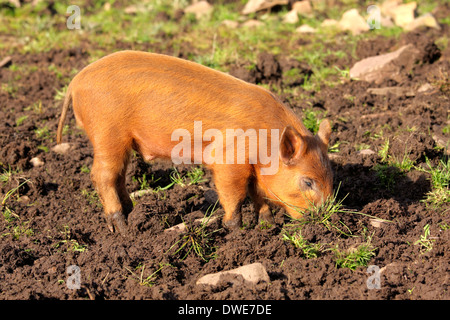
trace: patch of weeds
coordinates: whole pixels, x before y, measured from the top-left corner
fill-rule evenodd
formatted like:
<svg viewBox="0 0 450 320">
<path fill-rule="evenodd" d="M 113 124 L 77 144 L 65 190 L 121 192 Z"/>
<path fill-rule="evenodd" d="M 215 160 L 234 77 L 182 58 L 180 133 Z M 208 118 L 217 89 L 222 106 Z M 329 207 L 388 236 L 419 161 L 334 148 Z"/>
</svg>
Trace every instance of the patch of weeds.
<svg viewBox="0 0 450 320">
<path fill-rule="evenodd" d="M 298 221 L 300 225 L 310 223 L 322 225 L 331 231 L 333 230 L 347 237 L 351 237 L 352 233 L 348 227 L 341 221 L 337 217 L 338 214 L 347 213 L 356 213 L 344 208 L 343 204 L 342 204 L 346 197 L 337 200 L 337 195 L 339 191 L 340 185 L 334 193 L 319 205 L 310 202 L 308 209 L 302 209 L 284 202 L 287 205 L 301 214 L 301 218 L 292 220 Z M 281 199 L 279 199 L 282 203 Z"/>
<path fill-rule="evenodd" d="M 339 142 L 339 141 L 334 144 L 335 145 L 329 146 L 328 151 L 328 153 L 338 153 L 340 151 L 339 146 L 340 146 L 342 142 Z"/>
<path fill-rule="evenodd" d="M 338 245 L 330 250 L 334 252 L 335 258 L 335 264 L 337 268 L 348 268 L 354 270 L 358 267 L 366 267 L 373 256 L 375 256 L 375 251 L 377 248 L 373 247 L 371 243 L 373 235 L 368 238 L 367 242 L 360 245 L 355 249 L 340 251 Z"/>
<path fill-rule="evenodd" d="M 325 116 L 325 112 L 323 111 L 317 111 L 311 108 L 312 109 L 307 109 L 303 111 L 303 122 L 306 128 L 311 131 L 314 135 L 317 134 L 321 122 Z"/>
<path fill-rule="evenodd" d="M 2 83 L 0 89 L 1 87 L 1 90 L 9 94 L 12 98 L 16 98 L 16 94 L 18 90 L 18 87 L 13 85 L 13 84 L 9 82 L 7 83 Z"/>
<path fill-rule="evenodd" d="M 149 275 L 145 277 L 144 273 L 146 266 L 145 264 L 140 264 L 134 269 L 135 271 L 132 270 L 126 267 L 124 268 L 131 274 L 134 279 L 138 281 L 138 283 L 142 286 L 152 287 L 154 285 L 159 273 L 166 267 L 172 265 L 165 263 L 159 263 L 158 269 L 157 269 Z"/>
<path fill-rule="evenodd" d="M 34 113 L 41 114 L 43 113 L 43 107 L 42 102 L 43 101 L 39 100 L 38 101 L 29 106 L 24 109 L 26 111 L 31 111 L 31 109 Z"/>
<path fill-rule="evenodd" d="M 48 152 L 49 150 L 49 148 L 48 147 L 43 145 L 39 145 L 37 148 L 37 149 L 42 151 L 44 152 Z"/>
<path fill-rule="evenodd" d="M 20 126 L 28 117 L 28 115 L 26 115 L 19 117 L 16 121 L 16 127 Z"/>
<path fill-rule="evenodd" d="M 208 223 L 215 210 L 215 204 L 210 213 L 206 212 L 204 217 L 199 225 L 184 222 L 186 226 L 186 230 L 183 234 L 181 238 L 177 241 L 168 249 L 167 253 L 176 247 L 178 247 L 172 255 L 180 257 L 183 261 L 192 251 L 199 257 L 206 262 L 216 257 L 216 247 L 212 243 L 212 235 L 215 233 L 220 231 L 222 229 L 218 229 L 210 231 L 207 230 Z"/>
<path fill-rule="evenodd" d="M 7 204 L 8 200 L 16 193 L 18 193 L 20 188 L 31 181 L 22 177 L 18 177 L 19 181 L 17 186 L 8 191 L 3 198 L 0 204 L 0 210 L 7 224 L 6 228 L 11 231 L 1 235 L 4 236 L 11 235 L 14 240 L 18 240 L 22 235 L 29 236 L 35 235 L 33 229 L 29 227 L 31 221 L 22 221 L 19 215 L 15 213 L 11 206 Z M 0 182 L 5 184 L 11 180 L 15 172 L 10 169 L 8 170 L 4 170 L 3 174 L 0 175 Z M 25 180 L 20 183 L 20 179 Z M 19 195 L 17 195 L 17 200 L 19 199 Z"/>
<path fill-rule="evenodd" d="M 440 68 L 439 71 L 439 78 L 435 80 L 430 81 L 430 82 L 433 86 L 438 88 L 443 94 L 449 94 L 450 92 L 450 85 L 449 76 L 448 72 L 444 71 Z"/>
<path fill-rule="evenodd" d="M 442 133 L 445 134 L 450 134 L 450 125 L 448 125 L 443 128 L 442 129 Z"/>
<path fill-rule="evenodd" d="M 187 172 L 185 176 L 181 175 L 176 168 L 174 168 L 170 175 L 170 178 L 172 182 L 172 186 L 174 184 L 179 185 L 182 187 L 190 186 L 191 185 L 200 183 L 206 181 L 206 180 L 201 178 L 203 178 L 204 172 L 201 167 L 194 167 Z"/>
<path fill-rule="evenodd" d="M 35 133 L 37 137 L 37 138 L 46 140 L 51 138 L 51 133 L 48 128 L 47 126 L 43 126 L 45 127 L 35 129 Z"/>
<path fill-rule="evenodd" d="M 62 234 L 64 239 L 59 241 L 55 244 L 52 246 L 57 249 L 64 246 L 66 250 L 66 252 L 70 251 L 75 252 L 83 252 L 87 250 L 87 245 L 81 245 L 74 239 L 72 239 L 71 232 L 69 226 L 65 225 L 60 233 Z"/>
<path fill-rule="evenodd" d="M 54 64 L 50 64 L 48 67 L 48 71 L 54 73 L 57 77 L 58 79 L 62 79 L 63 75 L 63 74 Z"/>
<path fill-rule="evenodd" d="M 392 190 L 398 178 L 402 176 L 407 172 L 414 168 L 415 162 L 410 159 L 408 155 L 409 154 L 407 145 L 405 147 L 405 151 L 401 160 L 400 160 L 395 157 L 390 155 L 389 152 L 390 144 L 389 139 L 386 139 L 384 143 L 378 152 L 381 159 L 380 161 L 381 163 L 374 166 L 372 170 L 375 170 L 378 177 L 381 182 L 388 190 Z"/>
<path fill-rule="evenodd" d="M 362 143 L 360 144 L 356 144 L 355 147 L 356 151 L 360 151 L 362 150 L 369 149 L 372 147 L 368 144 Z"/>
<path fill-rule="evenodd" d="M 340 199 L 337 198 L 341 183 L 337 188 L 330 197 L 329 197 L 319 205 L 310 202 L 308 209 L 302 209 L 278 199 L 282 203 L 295 210 L 301 215 L 301 218 L 295 219 L 291 218 L 292 220 L 297 222 L 300 226 L 306 224 L 310 223 L 324 226 L 328 231 L 336 231 L 340 234 L 346 237 L 355 237 L 347 225 L 338 218 L 338 215 L 343 214 L 357 214 L 372 218 L 381 219 L 361 212 L 346 209 L 342 203 L 349 194 Z M 383 221 L 390 222 L 392 221 L 382 219 Z"/>
<path fill-rule="evenodd" d="M 19 240 L 21 236 L 25 236 L 29 237 L 34 235 L 34 233 L 33 229 L 28 226 L 32 222 L 30 221 L 20 221 L 13 225 L 12 224 L 7 226 L 7 229 L 11 230 L 11 232 L 6 233 L 1 236 L 4 236 L 11 235 L 13 240 Z"/>
<path fill-rule="evenodd" d="M 426 162 L 428 169 L 417 167 L 419 171 L 425 172 L 431 175 L 430 181 L 431 179 L 432 190 L 427 193 L 427 197 L 424 201 L 428 203 L 432 204 L 436 206 L 440 206 L 446 203 L 450 203 L 450 158 L 447 157 L 446 159 L 440 159 L 438 166 L 433 167 L 429 159 L 427 157 Z"/>
<path fill-rule="evenodd" d="M 56 93 L 54 97 L 55 102 L 56 101 L 60 101 L 64 99 L 66 95 L 68 85 L 67 87 L 67 85 L 60 89 L 61 90 L 56 89 Z"/>
<path fill-rule="evenodd" d="M 82 188 L 81 193 L 88 201 L 90 205 L 95 205 L 100 208 L 102 207 L 102 205 L 98 195 L 96 191 L 95 190 L 89 191 L 87 189 L 83 189 Z"/>
<path fill-rule="evenodd" d="M 24 179 L 24 181 L 19 184 L 18 185 L 17 187 L 13 188 L 6 193 L 1 203 L 1 206 L 2 208 L 7 205 L 6 204 L 7 200 L 23 186 L 28 183 L 30 182 L 30 180 L 19 177 L 19 179 Z M 11 176 L 9 176 L 10 172 L 7 172 L 7 173 L 0 176 L 0 181 L 4 182 L 4 183 L 9 181 L 11 178 Z"/>
<path fill-rule="evenodd" d="M 206 181 L 206 179 L 203 179 L 204 172 L 202 168 L 200 167 L 195 167 L 191 169 L 190 169 L 186 175 L 189 180 L 190 180 L 189 185 L 201 183 Z"/>
<path fill-rule="evenodd" d="M 443 222 L 438 225 L 439 227 L 442 231 L 446 231 L 450 229 L 450 225 L 448 224 L 449 223 Z"/>
<path fill-rule="evenodd" d="M 398 168 L 401 172 L 405 173 L 409 171 L 413 168 L 414 168 L 415 162 L 411 160 L 405 150 L 405 152 L 401 161 L 394 160 L 391 164 Z"/>
<path fill-rule="evenodd" d="M 148 178 L 147 180 L 147 175 L 144 173 L 141 178 L 136 178 L 133 176 L 131 181 L 139 183 L 139 190 L 144 190 L 149 189 L 151 184 L 159 179 L 156 180 L 155 181 L 153 173 L 150 180 Z"/>
<path fill-rule="evenodd" d="M 266 221 L 260 221 L 258 224 L 259 229 L 262 230 L 266 230 L 272 228 L 273 226 L 272 224 Z"/>
<path fill-rule="evenodd" d="M 10 207 L 6 206 L 5 205 L 2 209 L 2 213 L 6 223 L 9 224 L 13 223 L 15 220 L 20 219 L 19 215 L 16 214 Z"/>
<path fill-rule="evenodd" d="M 378 178 L 383 186 L 388 190 L 393 190 L 393 186 L 394 187 L 397 180 L 402 174 L 398 169 L 389 165 L 385 164 L 378 164 L 373 167 L 374 172 L 375 171 Z"/>
<path fill-rule="evenodd" d="M 388 160 L 389 152 L 389 139 L 386 139 L 380 150 L 379 149 L 378 154 L 381 158 L 381 162 L 386 162 Z"/>
<path fill-rule="evenodd" d="M 295 247 L 301 250 L 303 256 L 307 259 L 316 258 L 322 254 L 326 250 L 324 245 L 320 243 L 311 243 L 304 238 L 301 233 L 301 228 L 296 227 L 293 231 L 286 230 L 288 229 L 283 229 L 282 240 L 292 243 Z"/>
<path fill-rule="evenodd" d="M 420 247 L 420 253 L 423 254 L 426 252 L 431 251 L 433 247 L 433 244 L 435 240 L 430 238 L 430 225 L 428 224 L 424 226 L 424 234 L 420 236 L 419 241 L 418 239 L 415 243 L 414 241 L 414 245 L 419 245 Z"/>
<path fill-rule="evenodd" d="M 11 167 L 9 166 L 8 165 L 8 169 L 3 168 L 3 172 L 0 175 L 0 182 L 2 182 L 4 184 L 8 183 L 13 176 L 13 175 L 18 173 L 17 171 L 13 171 Z"/>
<path fill-rule="evenodd" d="M 90 173 L 90 168 L 88 166 L 84 165 L 80 168 L 80 171 L 87 174 Z"/>
</svg>

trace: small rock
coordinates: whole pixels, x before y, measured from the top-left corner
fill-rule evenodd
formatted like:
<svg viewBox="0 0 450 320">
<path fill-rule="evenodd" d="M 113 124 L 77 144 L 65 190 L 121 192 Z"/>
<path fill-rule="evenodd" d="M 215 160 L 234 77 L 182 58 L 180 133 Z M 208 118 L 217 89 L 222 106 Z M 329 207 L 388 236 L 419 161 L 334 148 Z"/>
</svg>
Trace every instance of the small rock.
<svg viewBox="0 0 450 320">
<path fill-rule="evenodd" d="M 373 227 L 378 228 L 382 227 L 387 221 L 381 219 L 371 218 L 370 221 L 370 223 Z"/>
<path fill-rule="evenodd" d="M 370 149 L 365 149 L 358 151 L 357 154 L 362 155 L 371 155 L 376 154 L 376 152 Z"/>
<path fill-rule="evenodd" d="M 424 26 L 435 29 L 440 30 L 440 27 L 438 23 L 434 17 L 431 13 L 427 13 L 427 14 L 421 16 L 415 19 L 404 27 L 404 30 L 409 31 L 413 30 L 420 27 Z"/>
<path fill-rule="evenodd" d="M 316 31 L 317 30 L 312 27 L 308 25 L 305 24 L 301 26 L 296 29 L 296 32 L 301 33 L 315 33 Z"/>
<path fill-rule="evenodd" d="M 283 22 L 286 23 L 294 24 L 298 22 L 299 20 L 298 14 L 296 10 L 292 9 L 294 10 L 289 11 L 283 18 Z"/>
<path fill-rule="evenodd" d="M 444 148 L 446 154 L 449 155 L 450 155 L 450 146 L 449 139 L 437 134 L 436 134 L 432 136 L 432 137 L 438 147 L 443 148 Z"/>
<path fill-rule="evenodd" d="M 251 13 L 254 13 L 262 10 L 269 9 L 277 5 L 287 5 L 289 2 L 289 0 L 249 0 L 242 11 L 242 14 L 247 15 Z"/>
<path fill-rule="evenodd" d="M 409 24 L 414 21 L 414 12 L 417 6 L 417 2 L 409 2 L 411 3 L 403 4 L 399 5 L 390 9 L 390 13 L 392 16 L 396 25 L 401 27 L 403 28 Z"/>
<path fill-rule="evenodd" d="M 333 19 L 325 19 L 321 24 L 322 27 L 334 27 L 338 25 L 338 21 L 337 21 Z"/>
<path fill-rule="evenodd" d="M 24 195 L 25 196 L 20 196 L 18 200 L 16 200 L 22 203 L 28 203 L 30 202 L 30 198 L 29 197 Z"/>
<path fill-rule="evenodd" d="M 397 7 L 402 4 L 402 0 L 386 0 L 381 4 L 380 9 L 382 15 L 390 17 L 393 17 L 393 12 L 391 11 Z"/>
<path fill-rule="evenodd" d="M 340 21 L 339 22 L 339 27 L 343 30 L 347 30 L 351 31 L 353 35 L 357 35 L 363 32 L 370 30 L 369 26 L 365 19 L 359 14 L 357 9 L 350 9 L 344 13 Z"/>
<path fill-rule="evenodd" d="M 399 97 L 402 96 L 411 97 L 415 96 L 415 92 L 411 88 L 403 87 L 385 87 L 383 88 L 369 88 L 368 87 L 367 92 L 374 95 L 379 95 L 386 96 L 389 94 Z"/>
<path fill-rule="evenodd" d="M 8 56 L 6 57 L 0 61 L 0 68 L 3 67 L 7 67 L 11 64 L 12 60 L 12 57 L 10 56 Z"/>
<path fill-rule="evenodd" d="M 186 229 L 186 225 L 183 221 L 183 223 L 178 224 L 169 228 L 164 230 L 164 232 L 184 232 Z M 210 217 L 206 217 L 194 220 L 194 223 L 206 223 L 207 226 L 211 224 L 218 219 L 218 216 L 212 216 Z"/>
<path fill-rule="evenodd" d="M 19 0 L 9 0 L 10 3 L 18 8 L 22 7 L 21 6 L 21 4 Z"/>
<path fill-rule="evenodd" d="M 213 10 L 213 6 L 211 5 L 206 1 L 201 1 L 194 3 L 187 7 L 184 11 L 187 13 L 191 13 L 195 14 L 196 18 L 196 19 L 200 19 L 209 15 L 210 15 Z"/>
<path fill-rule="evenodd" d="M 260 263 L 255 263 L 243 266 L 232 270 L 219 272 L 218 273 L 210 274 L 204 276 L 197 280 L 196 284 L 198 285 L 200 284 L 215 285 L 219 282 L 222 275 L 231 274 L 241 275 L 244 279 L 244 280 L 255 284 L 261 281 L 270 282 L 270 279 L 264 266 Z"/>
<path fill-rule="evenodd" d="M 421 85 L 418 90 L 419 93 L 426 92 L 432 90 L 433 90 L 433 86 L 429 83 L 424 83 L 426 84 Z"/>
<path fill-rule="evenodd" d="M 186 225 L 183 221 L 183 223 L 178 224 L 169 228 L 165 229 L 164 232 L 177 232 L 181 233 L 185 231 L 186 229 Z"/>
<path fill-rule="evenodd" d="M 394 26 L 394 24 L 393 20 L 389 17 L 385 16 L 381 16 L 380 19 L 380 23 L 382 27 L 384 27 L 389 28 Z"/>
<path fill-rule="evenodd" d="M 312 11 L 311 3 L 308 1 L 297 1 L 292 5 L 292 9 L 296 11 L 298 14 L 303 15 L 307 15 L 305 16 L 311 15 Z"/>
<path fill-rule="evenodd" d="M 36 157 L 35 157 L 31 159 L 30 162 L 33 166 L 34 167 L 39 167 L 44 165 L 45 164 L 40 158 Z"/>
<path fill-rule="evenodd" d="M 420 52 L 412 44 L 408 44 L 393 52 L 371 57 L 369 57 L 358 62 L 350 69 L 349 73 L 351 78 L 371 82 L 380 83 L 386 79 L 392 79 L 400 83 L 402 79 L 400 72 L 408 72 L 410 69 L 418 59 Z"/>
<path fill-rule="evenodd" d="M 147 11 L 147 9 L 144 5 L 140 4 L 136 5 L 131 5 L 125 8 L 124 11 L 126 13 L 132 15 L 138 13 L 143 13 Z"/>
<path fill-rule="evenodd" d="M 263 24 L 263 23 L 259 21 L 254 19 L 251 19 L 247 21 L 242 24 L 241 26 L 244 27 L 250 28 L 259 27 L 265 24 Z"/>
<path fill-rule="evenodd" d="M 228 20 L 224 20 L 221 22 L 221 26 L 222 25 L 228 28 L 233 29 L 237 28 L 239 25 L 240 24 L 236 21 L 230 20 L 226 19 Z"/>
<path fill-rule="evenodd" d="M 66 154 L 72 147 L 73 146 L 69 143 L 62 143 L 53 147 L 51 150 L 56 153 L 61 154 Z"/>
</svg>

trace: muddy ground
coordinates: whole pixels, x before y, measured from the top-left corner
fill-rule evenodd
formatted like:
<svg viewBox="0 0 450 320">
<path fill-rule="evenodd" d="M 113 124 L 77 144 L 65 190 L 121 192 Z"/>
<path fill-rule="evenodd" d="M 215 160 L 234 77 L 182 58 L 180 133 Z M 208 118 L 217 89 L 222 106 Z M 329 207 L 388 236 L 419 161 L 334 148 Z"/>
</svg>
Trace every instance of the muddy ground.
<svg viewBox="0 0 450 320">
<path fill-rule="evenodd" d="M 333 250 L 325 251 L 315 258 L 307 258 L 291 244 L 282 240 L 283 229 L 290 221 L 283 211 L 274 207 L 276 225 L 267 228 L 251 225 L 250 218 L 253 206 L 248 199 L 243 208 L 245 227 L 232 233 L 225 231 L 219 219 L 206 228 L 214 257 L 206 262 L 192 251 L 183 259 L 185 251 L 175 254 L 184 234 L 163 232 L 170 226 L 204 216 L 215 200 L 210 173 L 206 171 L 203 182 L 187 186 L 176 185 L 138 198 L 134 210 L 129 216 L 129 236 L 123 237 L 108 230 L 89 176 L 93 150 L 86 136 L 77 128 L 70 110 L 64 140 L 73 146 L 67 154 L 59 154 L 51 150 L 55 143 L 55 135 L 62 101 L 54 101 L 55 92 L 63 87 L 61 77 L 48 66 L 53 64 L 63 71 L 63 76 L 72 78 L 71 69 L 79 70 L 88 63 L 88 53 L 96 44 L 85 43 L 81 48 L 55 49 L 39 54 L 12 54 L 12 63 L 28 68 L 13 72 L 9 67 L 0 68 L 0 82 L 5 83 L 20 74 L 22 84 L 13 92 L 0 91 L 0 169 L 14 172 L 9 180 L 0 183 L 1 200 L 11 190 L 20 186 L 4 203 L 0 220 L 0 299 L 449 299 L 449 231 L 441 226 L 449 225 L 449 204 L 435 207 L 422 201 L 431 189 L 430 175 L 414 168 L 403 174 L 388 165 L 386 170 L 394 175 L 394 181 L 386 183 L 373 168 L 382 162 L 379 152 L 387 138 L 391 142 L 389 154 L 394 157 L 408 156 L 418 167 L 425 167 L 426 156 L 435 166 L 446 151 L 436 147 L 436 136 L 449 140 L 441 130 L 448 125 L 450 89 L 438 86 L 447 81 L 450 70 L 450 47 L 441 53 L 432 42 L 449 31 L 447 26 L 440 30 L 423 29 L 405 34 L 393 41 L 381 37 L 358 43 L 356 55 L 327 62 L 339 66 L 351 66 L 359 59 L 389 51 L 408 43 L 414 44 L 423 54 L 420 62 L 404 75 L 403 82 L 386 81 L 378 85 L 345 79 L 337 86 L 324 88 L 319 92 L 305 92 L 306 99 L 300 102 L 282 89 L 296 84 L 283 82 L 281 68 L 300 68 L 305 74 L 312 73 L 308 65 L 282 62 L 283 56 L 260 55 L 255 74 L 249 74 L 244 62 L 232 70 L 235 75 L 257 83 L 270 83 L 281 88 L 280 98 L 300 116 L 308 105 L 333 122 L 333 132 L 330 145 L 340 144 L 332 155 L 335 189 L 340 185 L 338 196 L 346 208 L 391 221 L 374 227 L 367 216 L 353 213 L 339 213 L 336 218 L 344 223 L 352 237 L 316 224 L 307 224 L 302 233 L 308 241 L 346 249 L 355 248 L 370 237 L 374 252 L 368 264 L 381 268 L 381 289 L 367 288 L 367 267 L 338 268 Z M 128 192 L 139 190 L 144 174 L 153 189 L 169 185 L 173 164 L 165 162 L 144 163 L 139 156 L 133 156 L 128 172 Z M 259 261 L 267 270 L 271 281 L 252 284 L 226 277 L 215 287 L 195 285 L 201 275 L 234 268 Z M 376 96 L 367 92 L 367 88 L 397 86 L 411 88 L 413 94 Z M 79 266 L 81 274 L 81 290 L 72 290 L 67 287 L 68 275 L 65 270 L 71 265 Z M 430 226 L 433 247 L 429 252 L 414 243 L 423 235 L 426 224 Z M 36 156 L 45 163 L 35 168 L 29 161 Z M 433 89 L 421 92 L 417 89 L 429 82 Z M 177 166 L 178 173 L 186 174 L 191 167 Z M 357 152 L 363 149 L 371 149 L 375 153 L 363 154 Z M 136 49 L 159 50 L 154 48 L 132 46 Z M 124 50 L 132 45 L 122 44 Z"/>
</svg>

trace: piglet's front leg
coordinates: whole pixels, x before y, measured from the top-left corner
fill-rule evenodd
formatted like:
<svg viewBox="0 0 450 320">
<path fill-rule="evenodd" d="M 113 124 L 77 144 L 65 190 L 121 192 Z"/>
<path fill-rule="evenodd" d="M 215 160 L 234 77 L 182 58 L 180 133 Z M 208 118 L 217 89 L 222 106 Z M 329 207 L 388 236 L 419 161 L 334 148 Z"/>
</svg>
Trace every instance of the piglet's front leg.
<svg viewBox="0 0 450 320">
<path fill-rule="evenodd" d="M 214 180 L 217 190 L 220 202 L 225 212 L 223 219 L 223 225 L 232 230 L 240 228 L 242 225 L 242 219 L 241 206 L 247 194 L 247 187 L 251 171 L 251 166 L 243 164 L 217 164 L 211 168 L 213 172 Z"/>
</svg>

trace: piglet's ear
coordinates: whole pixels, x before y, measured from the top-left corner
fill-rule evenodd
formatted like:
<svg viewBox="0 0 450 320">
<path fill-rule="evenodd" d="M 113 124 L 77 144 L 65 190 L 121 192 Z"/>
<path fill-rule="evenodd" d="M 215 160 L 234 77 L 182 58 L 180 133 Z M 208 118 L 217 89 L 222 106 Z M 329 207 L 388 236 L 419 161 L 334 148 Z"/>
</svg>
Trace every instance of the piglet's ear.
<svg viewBox="0 0 450 320">
<path fill-rule="evenodd" d="M 283 131 L 280 142 L 279 150 L 280 158 L 286 165 L 292 164 L 295 160 L 299 159 L 304 149 L 304 143 L 303 139 L 296 129 L 288 125 Z"/>
<path fill-rule="evenodd" d="M 330 134 L 331 136 L 331 126 L 330 122 L 326 119 L 324 119 L 320 124 L 318 133 L 317 134 L 317 135 L 322 142 L 327 146 L 329 142 Z"/>
</svg>

